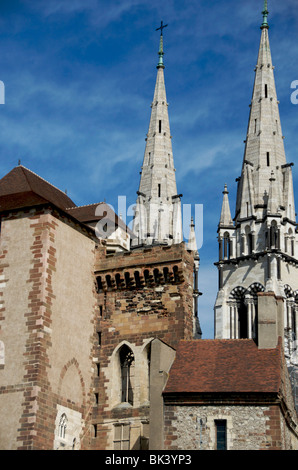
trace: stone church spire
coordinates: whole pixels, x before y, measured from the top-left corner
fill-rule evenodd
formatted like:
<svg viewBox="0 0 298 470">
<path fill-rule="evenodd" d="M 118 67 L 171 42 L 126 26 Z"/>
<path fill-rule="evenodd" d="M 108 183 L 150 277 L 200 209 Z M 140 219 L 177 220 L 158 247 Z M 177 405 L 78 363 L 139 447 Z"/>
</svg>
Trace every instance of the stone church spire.
<svg viewBox="0 0 298 470">
<path fill-rule="evenodd" d="M 233 228 L 234 226 L 231 215 L 230 207 L 228 195 L 227 185 L 225 185 L 223 193 L 223 200 L 221 213 L 219 225 L 219 228 Z"/>
<path fill-rule="evenodd" d="M 261 26 L 261 37 L 257 64 L 255 70 L 255 79 L 248 126 L 242 172 L 239 182 L 236 209 L 236 220 L 242 218 L 242 214 L 245 212 L 248 199 L 247 187 L 245 187 L 246 177 L 252 181 L 254 190 L 254 204 L 259 208 L 267 203 L 270 184 L 271 173 L 278 167 L 278 171 L 275 176 L 281 185 L 282 181 L 282 168 L 286 163 L 286 159 L 278 105 L 279 103 L 277 97 L 271 53 L 269 41 L 269 31 L 267 2 L 265 2 L 263 14 L 263 22 Z M 251 215 L 257 215 L 254 210 Z"/>
<path fill-rule="evenodd" d="M 285 333 L 289 355 L 291 351 L 291 341 L 298 337 L 298 240 L 295 210 L 292 170 L 293 163 L 287 163 L 282 132 L 269 39 L 268 6 L 265 0 L 261 28 L 261 35 L 252 96 L 241 174 L 236 180 L 238 184 L 234 224 L 226 222 L 230 219 L 227 195 L 225 189 L 220 223 L 218 228 L 219 260 L 216 264 L 219 272 L 219 287 L 215 307 L 215 338 L 258 338 L 258 293 L 272 292 L 285 299 L 284 321 Z"/>
<path fill-rule="evenodd" d="M 133 225 L 133 230 L 136 237 L 131 246 L 146 244 L 170 244 L 182 242 L 181 195 L 177 195 L 177 190 L 170 128 L 164 74 L 164 67 L 163 30 L 167 25 L 161 24 L 161 31 L 158 55 L 157 75 L 151 111 L 149 127 L 146 139 L 146 145 L 140 181 Z"/>
</svg>

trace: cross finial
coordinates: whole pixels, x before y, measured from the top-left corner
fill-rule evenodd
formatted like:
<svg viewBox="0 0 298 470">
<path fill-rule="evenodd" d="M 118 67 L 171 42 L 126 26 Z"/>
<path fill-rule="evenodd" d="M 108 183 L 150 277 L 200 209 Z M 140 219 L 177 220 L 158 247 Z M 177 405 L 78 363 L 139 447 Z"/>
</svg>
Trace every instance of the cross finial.
<svg viewBox="0 0 298 470">
<path fill-rule="evenodd" d="M 156 31 L 160 30 L 161 31 L 160 38 L 159 53 L 158 51 L 159 58 L 159 62 L 157 66 L 157 68 L 164 68 L 163 59 L 164 52 L 163 49 L 163 35 L 162 33 L 164 28 L 168 26 L 163 24 L 163 21 L 161 21 L 161 25 L 160 27 L 156 29 Z"/>
<path fill-rule="evenodd" d="M 162 33 L 164 28 L 168 26 L 169 25 L 165 25 L 164 26 L 163 21 L 161 21 L 161 26 L 160 27 L 156 29 L 156 31 L 160 30 L 161 32 L 161 36 L 164 34 Z"/>
</svg>

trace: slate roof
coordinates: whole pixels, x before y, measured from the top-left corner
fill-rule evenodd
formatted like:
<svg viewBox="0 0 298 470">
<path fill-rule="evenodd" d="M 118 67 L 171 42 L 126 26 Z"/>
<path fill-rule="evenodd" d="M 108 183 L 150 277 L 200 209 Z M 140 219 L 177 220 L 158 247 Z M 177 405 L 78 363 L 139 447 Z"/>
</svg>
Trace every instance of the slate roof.
<svg viewBox="0 0 298 470">
<path fill-rule="evenodd" d="M 274 349 L 259 349 L 253 340 L 245 339 L 237 340 L 184 340 L 180 341 L 164 392 L 164 394 L 203 393 L 278 393 L 281 382 L 281 356 L 280 346 Z"/>
<path fill-rule="evenodd" d="M 0 211 L 12 210 L 22 208 L 40 205 L 48 202 L 63 210 L 67 208 L 75 206 L 75 204 L 65 193 L 54 186 L 30 170 L 20 165 L 11 170 L 11 171 L 0 180 Z"/>
</svg>

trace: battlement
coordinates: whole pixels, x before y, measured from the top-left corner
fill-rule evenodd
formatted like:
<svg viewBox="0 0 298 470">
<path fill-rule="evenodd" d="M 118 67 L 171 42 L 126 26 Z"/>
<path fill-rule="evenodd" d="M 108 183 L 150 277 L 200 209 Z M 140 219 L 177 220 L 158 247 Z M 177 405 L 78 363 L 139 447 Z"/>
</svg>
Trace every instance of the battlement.
<svg viewBox="0 0 298 470">
<path fill-rule="evenodd" d="M 186 250 L 184 242 L 180 244 L 169 246 L 156 246 L 139 249 L 125 253 L 118 253 L 113 256 L 108 256 L 102 257 L 102 253 L 96 260 L 95 265 L 95 274 L 97 282 L 98 292 L 119 289 L 129 289 L 146 287 L 152 287 L 168 283 L 177 284 L 184 282 L 193 273 L 193 257 L 191 253 Z M 184 269 L 188 266 L 189 270 Z"/>
</svg>

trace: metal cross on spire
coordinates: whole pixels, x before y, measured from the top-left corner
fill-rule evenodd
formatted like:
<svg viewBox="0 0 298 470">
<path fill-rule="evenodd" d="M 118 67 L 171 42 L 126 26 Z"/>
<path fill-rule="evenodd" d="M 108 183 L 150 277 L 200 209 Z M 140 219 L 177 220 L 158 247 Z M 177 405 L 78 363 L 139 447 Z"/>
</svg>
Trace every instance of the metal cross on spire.
<svg viewBox="0 0 298 470">
<path fill-rule="evenodd" d="M 163 21 L 161 21 L 161 26 L 160 27 L 156 29 L 156 31 L 160 30 L 161 32 L 161 37 L 163 35 L 162 32 L 164 28 L 168 26 L 169 25 L 163 25 Z"/>
<path fill-rule="evenodd" d="M 160 30 L 161 31 L 160 38 L 159 52 L 158 53 L 159 57 L 159 61 L 157 67 L 158 68 L 164 68 L 163 59 L 164 52 L 163 49 L 163 29 L 169 25 L 163 25 L 163 21 L 161 21 L 161 25 L 160 27 L 156 29 L 156 31 Z"/>
</svg>

